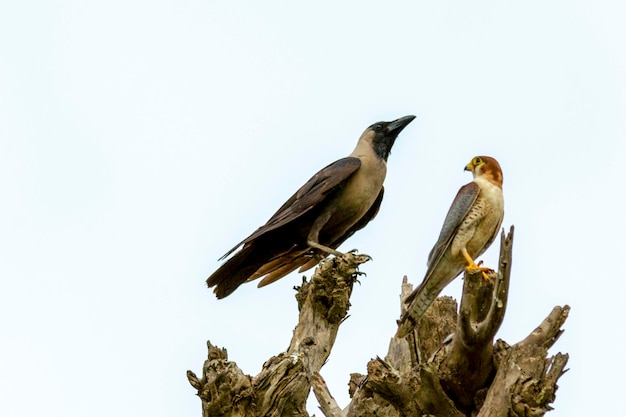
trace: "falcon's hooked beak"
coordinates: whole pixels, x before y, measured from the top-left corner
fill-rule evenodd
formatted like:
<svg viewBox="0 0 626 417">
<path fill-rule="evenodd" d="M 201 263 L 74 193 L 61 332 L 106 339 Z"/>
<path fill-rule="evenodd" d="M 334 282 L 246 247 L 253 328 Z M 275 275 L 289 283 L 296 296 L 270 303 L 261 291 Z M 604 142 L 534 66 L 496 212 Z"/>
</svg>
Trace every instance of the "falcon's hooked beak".
<svg viewBox="0 0 626 417">
<path fill-rule="evenodd" d="M 483 159 L 479 156 L 476 156 L 465 166 L 464 171 L 467 171 L 474 172 L 475 168 L 483 163 Z"/>
</svg>

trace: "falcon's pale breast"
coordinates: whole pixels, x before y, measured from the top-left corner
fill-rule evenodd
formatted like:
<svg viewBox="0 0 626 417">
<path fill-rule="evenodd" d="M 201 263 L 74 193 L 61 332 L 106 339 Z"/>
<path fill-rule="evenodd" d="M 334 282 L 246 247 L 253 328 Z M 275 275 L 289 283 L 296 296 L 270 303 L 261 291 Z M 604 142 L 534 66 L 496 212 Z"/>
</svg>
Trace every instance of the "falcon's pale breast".
<svg viewBox="0 0 626 417">
<path fill-rule="evenodd" d="M 481 255 L 497 233 L 503 218 L 503 208 L 504 204 L 502 191 L 500 188 L 488 181 L 477 177 L 474 181 L 479 184 L 481 191 L 468 213 L 463 220 L 458 229 L 451 246 L 451 255 L 456 256 L 460 255 L 461 248 L 465 247 L 473 258 Z"/>
</svg>

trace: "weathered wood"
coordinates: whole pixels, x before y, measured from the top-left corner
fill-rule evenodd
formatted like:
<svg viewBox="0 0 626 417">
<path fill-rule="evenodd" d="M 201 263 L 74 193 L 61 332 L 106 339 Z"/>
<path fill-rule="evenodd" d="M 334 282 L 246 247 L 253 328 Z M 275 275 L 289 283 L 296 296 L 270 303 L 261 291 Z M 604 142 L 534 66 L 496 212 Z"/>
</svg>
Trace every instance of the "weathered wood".
<svg viewBox="0 0 626 417">
<path fill-rule="evenodd" d="M 441 297 L 427 310 L 414 331 L 403 340 L 392 338 L 385 360 L 373 359 L 368 365 L 368 375 L 362 376 L 359 385 L 353 390 L 351 403 L 348 408 L 347 416 L 373 415 L 396 416 L 422 415 L 443 416 L 540 416 L 550 409 L 548 404 L 553 401 L 557 382 L 567 361 L 567 355 L 558 354 L 546 360 L 547 350 L 560 336 L 569 307 L 557 307 L 543 323 L 524 340 L 511 348 L 500 340 L 494 344 L 495 335 L 503 321 L 506 309 L 511 271 L 514 230 L 512 226 L 509 235 L 502 234 L 498 272 L 490 271 L 486 281 L 480 273 L 465 273 L 462 299 L 457 317 L 455 302 L 448 297 Z M 413 289 L 404 277 L 401 300 Z M 519 375 L 532 376 L 532 379 L 521 380 Z M 394 407 L 393 412 L 388 409 L 389 404 Z"/>
<path fill-rule="evenodd" d="M 502 231 L 498 273 L 492 270 L 488 272 L 488 280 L 484 279 L 480 271 L 470 273 L 466 271 L 457 326 L 446 355 L 438 366 L 441 383 L 448 395 L 452 398 L 459 408 L 467 412 L 476 409 L 475 397 L 479 390 L 485 389 L 495 373 L 495 366 L 493 360 L 493 346 L 495 335 L 504 318 L 511 272 L 514 229 L 512 226 L 508 237 Z"/>
<path fill-rule="evenodd" d="M 323 378 L 318 371 L 312 375 L 312 388 L 321 410 L 326 417 L 343 417 L 343 412 L 330 392 Z"/>
<path fill-rule="evenodd" d="M 308 416 L 305 406 L 311 387 L 311 379 L 323 366 L 331 352 L 339 326 L 346 316 L 350 305 L 349 299 L 358 274 L 358 266 L 370 259 L 367 255 L 348 253 L 342 257 L 325 259 L 321 262 L 308 283 L 305 279 L 297 291 L 296 297 L 300 314 L 289 348 L 284 352 L 266 361 L 261 372 L 255 377 L 244 375 L 234 362 L 229 362 L 225 349 L 218 349 L 209 344 L 209 356 L 203 367 L 202 377 L 198 378 L 193 372 L 188 371 L 188 379 L 197 391 L 202 403 L 203 417 L 224 416 L 269 417 L 292 416 Z"/>
<path fill-rule="evenodd" d="M 548 358 L 548 350 L 558 339 L 570 308 L 556 306 L 545 320 L 523 340 L 512 346 L 501 340 L 494 342 L 495 336 L 504 319 L 507 304 L 512 261 L 513 231 L 512 227 L 508 235 L 502 234 L 498 272 L 488 272 L 488 279 L 484 279 L 481 273 L 465 273 L 462 297 L 458 315 L 456 302 L 449 297 L 439 297 L 422 317 L 415 330 L 405 339 L 391 338 L 386 356 L 373 358 L 367 365 L 367 375 L 352 374 L 349 386 L 351 401 L 343 411 L 334 399 L 319 372 L 329 355 L 335 340 L 339 326 L 347 314 L 352 287 L 356 279 L 358 265 L 368 258 L 352 254 L 323 261 L 309 282 L 304 281 L 296 296 L 301 314 L 288 350 L 266 361 L 259 375 L 252 377 L 243 374 L 233 362 L 228 362 L 227 351 L 208 344 L 209 356 L 204 365 L 201 379 L 188 370 L 188 378 L 202 400 L 203 416 L 308 416 L 304 405 L 312 387 L 323 414 L 328 417 L 384 417 L 417 416 L 449 417 L 542 416 L 551 409 L 559 378 L 564 374 L 568 356 L 560 353 Z M 410 293 L 412 289 L 405 276 L 402 286 L 403 295 Z"/>
<path fill-rule="evenodd" d="M 253 415 L 254 405 L 254 393 L 251 378 L 240 370 L 234 362 L 228 361 L 228 355 L 226 349 L 220 349 L 207 341 L 208 357 L 203 366 L 202 375 L 200 379 L 191 371 L 187 371 L 187 377 L 192 386 L 197 389 L 197 395 L 202 399 L 202 415 L 219 417 L 224 416 L 246 416 Z"/>
<path fill-rule="evenodd" d="M 558 353 L 546 359 L 548 350 L 556 341 L 562 332 L 561 328 L 568 315 L 570 309 L 568 305 L 562 307 L 557 306 L 540 325 L 526 338 L 512 347 L 500 340 L 496 344 L 496 358 L 498 370 L 477 417 L 518 416 L 541 417 L 553 408 L 549 405 L 555 400 L 558 379 L 566 372 L 565 367 L 569 358 L 567 354 Z"/>
</svg>

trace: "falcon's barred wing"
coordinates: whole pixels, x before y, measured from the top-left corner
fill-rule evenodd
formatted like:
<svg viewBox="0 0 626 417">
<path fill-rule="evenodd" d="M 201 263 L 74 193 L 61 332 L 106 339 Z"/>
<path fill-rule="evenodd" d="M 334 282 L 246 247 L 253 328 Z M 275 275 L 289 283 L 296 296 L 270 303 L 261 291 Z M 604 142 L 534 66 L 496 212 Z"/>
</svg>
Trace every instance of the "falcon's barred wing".
<svg viewBox="0 0 626 417">
<path fill-rule="evenodd" d="M 470 210 L 477 198 L 480 192 L 480 186 L 475 182 L 471 182 L 460 188 L 447 214 L 438 239 L 431 251 L 428 257 L 427 265 L 429 269 L 433 267 L 451 243 L 457 231 L 463 220 Z"/>
</svg>

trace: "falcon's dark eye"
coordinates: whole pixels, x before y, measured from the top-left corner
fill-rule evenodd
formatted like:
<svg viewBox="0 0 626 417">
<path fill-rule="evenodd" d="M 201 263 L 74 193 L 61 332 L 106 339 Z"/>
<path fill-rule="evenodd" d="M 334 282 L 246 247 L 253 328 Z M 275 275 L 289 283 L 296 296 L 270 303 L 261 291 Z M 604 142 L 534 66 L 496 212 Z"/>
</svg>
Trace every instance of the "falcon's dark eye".
<svg viewBox="0 0 626 417">
<path fill-rule="evenodd" d="M 482 161 L 483 160 L 479 157 L 476 157 L 474 160 L 474 165 L 477 165 L 481 163 Z"/>
<path fill-rule="evenodd" d="M 378 131 L 382 130 L 383 126 L 380 124 L 376 124 L 377 125 L 374 125 L 373 129 L 375 130 L 373 131 Z"/>
</svg>

